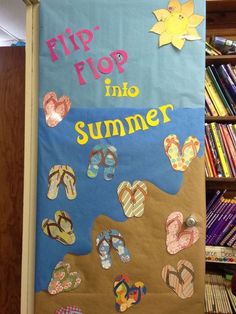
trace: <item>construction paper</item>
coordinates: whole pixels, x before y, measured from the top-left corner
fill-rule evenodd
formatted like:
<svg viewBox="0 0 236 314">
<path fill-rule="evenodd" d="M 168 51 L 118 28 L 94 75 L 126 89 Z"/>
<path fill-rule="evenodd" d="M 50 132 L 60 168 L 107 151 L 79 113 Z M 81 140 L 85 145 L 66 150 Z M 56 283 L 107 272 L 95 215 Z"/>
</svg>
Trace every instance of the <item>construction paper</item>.
<svg viewBox="0 0 236 314">
<path fill-rule="evenodd" d="M 132 0 L 95 0 L 41 0 L 39 6 L 40 15 L 39 24 L 40 37 L 39 48 L 39 95 L 38 100 L 39 112 L 36 247 L 35 291 L 35 313 L 54 313 L 57 309 L 71 305 L 78 305 L 84 313 L 103 314 L 116 313 L 116 298 L 113 291 L 115 278 L 124 273 L 131 279 L 130 288 L 140 280 L 144 285 L 143 296 L 138 304 L 134 304 L 131 298 L 127 298 L 127 311 L 155 314 L 158 307 L 159 314 L 182 313 L 184 308 L 194 314 L 203 312 L 204 238 L 203 234 L 205 221 L 204 206 L 204 144 L 204 40 L 187 42 L 181 52 L 169 45 L 160 48 L 156 45 L 157 35 L 149 31 L 156 21 L 154 10 L 169 8 L 169 2 L 165 0 L 156 1 Z M 192 246 L 173 255 L 169 254 L 166 247 L 166 220 L 170 214 L 180 210 L 185 218 L 193 213 L 198 219 L 199 240 Z M 192 295 L 191 309 L 187 297 L 183 305 L 162 279 L 161 272 L 165 265 L 177 265 L 179 260 L 187 260 L 193 264 L 196 273 L 195 286 L 197 292 Z M 47 289 L 54 270 L 59 261 L 70 264 L 73 271 L 79 272 L 82 281 L 78 288 L 66 293 L 62 292 L 53 297 Z M 175 135 L 181 148 L 194 137 L 199 143 L 196 155 L 190 145 L 179 151 L 186 167 L 183 171 L 176 171 L 171 162 L 172 154 L 168 148 L 168 156 L 163 145 L 168 135 Z M 54 220 L 68 237 L 72 231 L 75 236 L 75 241 L 66 245 L 46 235 L 41 225 L 44 219 Z M 45 121 L 44 97 L 49 93 L 54 93 L 53 101 L 48 102 L 53 110 L 51 128 Z M 63 227 L 53 215 L 58 210 L 68 213 L 74 227 L 62 220 Z M 203 39 L 205 36 L 204 24 L 195 18 L 191 22 Z M 195 2 L 194 13 L 204 17 L 205 10 L 203 2 Z M 63 102 L 63 96 L 70 100 L 70 110 Z M 64 111 L 55 112 L 60 101 Z M 53 236 L 58 238 L 58 233 L 53 229 Z M 172 9 L 179 4 L 172 2 Z M 184 7 L 187 13 L 193 9 Z"/>
</svg>

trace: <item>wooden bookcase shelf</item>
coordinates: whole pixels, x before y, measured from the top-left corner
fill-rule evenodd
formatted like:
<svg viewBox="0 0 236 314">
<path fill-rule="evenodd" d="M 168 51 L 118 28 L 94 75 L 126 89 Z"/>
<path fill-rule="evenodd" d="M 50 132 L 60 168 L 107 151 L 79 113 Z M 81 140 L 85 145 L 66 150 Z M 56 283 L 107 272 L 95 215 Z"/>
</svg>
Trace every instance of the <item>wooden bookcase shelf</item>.
<svg viewBox="0 0 236 314">
<path fill-rule="evenodd" d="M 225 123 L 225 124 L 227 123 L 236 124 L 236 116 L 222 116 L 224 117 L 219 116 L 215 117 L 211 116 L 212 117 L 206 116 L 205 118 L 205 122 L 209 123 L 214 122 L 221 123 Z"/>
<path fill-rule="evenodd" d="M 217 65 L 223 64 L 227 64 L 229 63 L 233 65 L 236 65 L 236 55 L 222 55 L 218 56 L 206 56 L 206 65 L 208 66 L 212 64 Z"/>
<path fill-rule="evenodd" d="M 207 193 L 210 189 L 210 191 L 215 190 L 225 190 L 225 189 L 234 191 L 235 189 L 236 191 L 236 178 L 216 178 L 208 177 L 210 178 L 206 178 L 206 189 Z"/>
<path fill-rule="evenodd" d="M 227 247 L 213 246 L 206 246 L 205 255 L 206 253 L 206 261 L 208 262 L 215 263 L 219 263 L 236 264 L 236 249 Z"/>
</svg>

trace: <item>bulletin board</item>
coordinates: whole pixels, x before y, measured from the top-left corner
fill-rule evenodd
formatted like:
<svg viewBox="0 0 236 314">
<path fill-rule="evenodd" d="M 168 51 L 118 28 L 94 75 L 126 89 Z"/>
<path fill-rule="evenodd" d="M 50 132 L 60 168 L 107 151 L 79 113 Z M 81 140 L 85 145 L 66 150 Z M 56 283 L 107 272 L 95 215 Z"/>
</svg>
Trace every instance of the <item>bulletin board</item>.
<svg viewBox="0 0 236 314">
<path fill-rule="evenodd" d="M 22 313 L 84 314 L 141 313 L 159 314 L 178 313 L 203 313 L 204 287 L 205 210 L 204 193 L 204 69 L 205 3 L 200 1 L 162 0 L 158 1 L 130 0 L 41 0 L 39 4 L 30 4 L 27 9 L 28 27 L 28 80 L 26 136 L 27 151 L 25 159 L 30 163 L 25 174 L 25 194 L 24 239 L 22 275 L 28 283 L 28 288 L 22 287 L 23 294 Z"/>
</svg>

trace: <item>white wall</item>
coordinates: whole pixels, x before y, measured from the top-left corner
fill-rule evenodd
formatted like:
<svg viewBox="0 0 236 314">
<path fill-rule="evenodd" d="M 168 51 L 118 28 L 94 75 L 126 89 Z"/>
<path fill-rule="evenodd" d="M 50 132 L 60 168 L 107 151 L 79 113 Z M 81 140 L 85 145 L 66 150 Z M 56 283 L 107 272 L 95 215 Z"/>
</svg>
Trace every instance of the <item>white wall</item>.
<svg viewBox="0 0 236 314">
<path fill-rule="evenodd" d="M 2 27 L 12 34 L 16 37 L 22 40 L 25 40 L 25 15 L 26 7 L 23 1 L 21 0 L 0 0 L 0 27 Z M 0 46 L 5 45 L 1 43 L 7 43 L 7 40 L 14 40 L 13 38 L 8 35 L 4 34 L 1 30 L 0 32 Z"/>
</svg>

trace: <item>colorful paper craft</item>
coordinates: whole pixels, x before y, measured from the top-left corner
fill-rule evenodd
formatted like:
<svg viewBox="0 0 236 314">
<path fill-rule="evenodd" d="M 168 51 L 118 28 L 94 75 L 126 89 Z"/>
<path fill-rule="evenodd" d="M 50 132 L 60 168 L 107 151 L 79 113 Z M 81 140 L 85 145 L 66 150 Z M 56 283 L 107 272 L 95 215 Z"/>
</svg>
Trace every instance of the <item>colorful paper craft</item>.
<svg viewBox="0 0 236 314">
<path fill-rule="evenodd" d="M 173 212 L 168 216 L 166 224 L 166 230 L 167 234 L 166 241 L 167 251 L 171 254 L 175 254 L 184 249 L 186 249 L 190 247 L 199 240 L 199 231 L 197 227 L 184 227 L 183 218 L 183 216 L 181 212 Z"/>
<path fill-rule="evenodd" d="M 45 234 L 49 237 L 56 240 L 65 245 L 71 245 L 75 242 L 76 238 L 76 237 L 73 231 L 73 224 L 69 214 L 65 211 L 63 211 L 59 210 L 55 212 L 55 221 L 47 218 L 42 221 L 42 229 Z"/>
<path fill-rule="evenodd" d="M 77 288 L 81 282 L 80 276 L 78 272 L 70 272 L 71 266 L 69 263 L 66 263 L 62 261 L 60 261 L 56 266 L 52 274 L 52 277 L 50 282 L 48 286 L 48 291 L 51 295 L 55 295 L 60 293 L 63 292 L 68 292 L 72 290 Z"/>
<path fill-rule="evenodd" d="M 131 183 L 127 181 L 122 181 L 119 186 L 117 190 L 119 202 L 120 202 L 123 208 L 125 215 L 130 218 L 133 217 L 141 217 L 144 213 L 145 202 L 147 195 L 147 188 L 146 184 L 142 181 L 134 181 L 132 186 Z"/>
<path fill-rule="evenodd" d="M 189 261 L 185 260 L 180 260 L 177 265 L 177 270 L 173 267 L 170 265 L 165 266 L 162 271 L 162 277 L 164 281 L 170 289 L 172 289 L 178 296 L 179 297 L 183 299 L 189 298 L 193 295 L 194 291 L 194 270 L 192 265 Z"/>
<path fill-rule="evenodd" d="M 131 284 L 131 282 L 128 276 L 124 274 L 117 276 L 114 283 L 115 304 L 115 307 L 118 312 L 124 312 L 128 309 L 134 305 L 138 304 L 146 293 L 146 287 L 145 287 L 143 282 L 137 282 L 133 284 Z"/>
<path fill-rule="evenodd" d="M 128 249 L 125 244 L 125 241 L 123 237 L 118 231 L 113 229 L 114 230 L 111 230 L 105 231 L 98 235 L 96 239 L 96 244 L 97 250 L 101 260 L 101 264 L 102 268 L 107 269 L 111 268 L 112 262 L 110 253 L 111 249 L 113 247 L 118 254 L 122 262 L 126 263 L 130 261 L 131 257 Z"/>
<path fill-rule="evenodd" d="M 199 15 L 194 14 L 194 1 L 190 0 L 182 4 L 177 0 L 170 0 L 167 11 L 166 9 L 158 9 L 153 12 L 158 21 L 150 30 L 150 31 L 160 35 L 159 42 L 159 47 L 167 44 L 171 44 L 180 50 L 182 49 L 184 45 L 186 40 L 192 41 L 201 39 L 201 37 L 195 28 L 204 21 L 204 17 Z"/>
<path fill-rule="evenodd" d="M 79 307 L 77 306 L 67 306 L 66 308 L 62 307 L 60 309 L 56 310 L 55 314 L 83 314 Z"/>
<path fill-rule="evenodd" d="M 58 125 L 65 117 L 69 111 L 71 107 L 71 102 L 68 96 L 63 96 L 58 99 L 56 93 L 52 92 L 48 92 L 44 97 L 43 102 L 43 107 L 45 114 L 46 122 L 49 127 L 54 127 Z"/>
<path fill-rule="evenodd" d="M 183 146 L 182 150 L 181 151 L 179 140 L 177 136 L 173 134 L 172 134 L 165 138 L 164 143 L 164 147 L 166 154 L 167 155 L 174 170 L 179 171 L 185 171 L 189 166 L 192 161 L 197 155 L 200 148 L 200 144 L 199 140 L 195 137 L 193 136 L 189 136 L 186 140 Z"/>
<path fill-rule="evenodd" d="M 114 177 L 115 169 L 118 163 L 117 151 L 115 147 L 110 145 L 96 145 L 92 150 L 89 157 L 89 163 L 88 167 L 87 174 L 89 178 L 95 178 L 98 173 L 100 165 L 104 166 L 104 179 L 108 181 L 112 179 Z"/>
<path fill-rule="evenodd" d="M 71 200 L 75 199 L 77 195 L 76 188 L 76 179 L 75 174 L 73 170 L 70 166 L 66 165 L 54 165 L 50 170 L 48 178 L 48 195 L 47 193 L 48 198 L 52 200 L 56 198 L 58 195 L 59 187 L 61 183 L 65 188 L 66 195 L 69 200 Z"/>
</svg>

